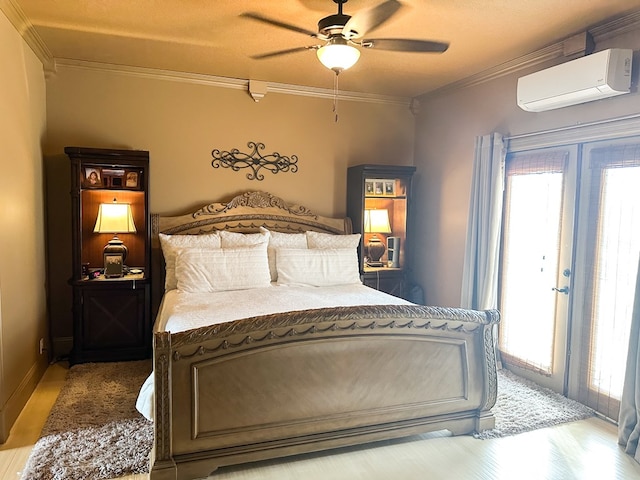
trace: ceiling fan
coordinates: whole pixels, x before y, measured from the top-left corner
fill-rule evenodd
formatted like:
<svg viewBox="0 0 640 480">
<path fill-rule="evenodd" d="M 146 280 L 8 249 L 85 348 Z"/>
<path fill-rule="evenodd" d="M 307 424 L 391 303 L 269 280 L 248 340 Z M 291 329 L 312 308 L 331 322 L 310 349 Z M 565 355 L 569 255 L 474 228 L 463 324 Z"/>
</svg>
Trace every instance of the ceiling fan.
<svg viewBox="0 0 640 480">
<path fill-rule="evenodd" d="M 338 74 L 342 71 L 354 65 L 359 60 L 360 50 L 356 47 L 403 52 L 441 53 L 447 50 L 449 43 L 412 39 L 372 39 L 363 37 L 389 20 L 403 6 L 398 0 L 387 0 L 372 8 L 360 11 L 351 16 L 343 13 L 343 5 L 349 0 L 333 0 L 338 6 L 338 13 L 322 18 L 318 21 L 318 31 L 316 32 L 253 12 L 244 12 L 241 16 L 262 22 L 277 27 L 304 34 L 322 41 L 325 44 L 298 47 L 256 55 L 250 57 L 256 59 L 264 59 L 309 50 L 315 50 L 321 63 Z"/>
</svg>

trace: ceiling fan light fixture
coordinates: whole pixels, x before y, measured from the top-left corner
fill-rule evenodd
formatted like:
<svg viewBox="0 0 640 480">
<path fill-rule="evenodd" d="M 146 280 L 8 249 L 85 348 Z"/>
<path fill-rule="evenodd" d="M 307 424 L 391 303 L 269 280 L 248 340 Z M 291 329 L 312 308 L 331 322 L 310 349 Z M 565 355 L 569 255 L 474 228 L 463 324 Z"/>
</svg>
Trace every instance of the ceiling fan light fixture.
<svg viewBox="0 0 640 480">
<path fill-rule="evenodd" d="M 358 60 L 360 56 L 360 51 L 356 48 L 348 44 L 344 38 L 338 37 L 334 37 L 325 45 L 317 50 L 317 57 L 324 66 L 332 70 L 337 74 L 353 66 Z"/>
</svg>

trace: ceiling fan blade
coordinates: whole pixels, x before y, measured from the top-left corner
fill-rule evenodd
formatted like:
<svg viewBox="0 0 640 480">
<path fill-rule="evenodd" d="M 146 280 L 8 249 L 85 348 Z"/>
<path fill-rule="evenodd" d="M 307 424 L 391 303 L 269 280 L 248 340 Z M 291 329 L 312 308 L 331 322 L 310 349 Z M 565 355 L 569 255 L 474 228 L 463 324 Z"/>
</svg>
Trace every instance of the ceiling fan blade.
<svg viewBox="0 0 640 480">
<path fill-rule="evenodd" d="M 251 58 L 256 59 L 263 59 L 299 52 L 307 50 L 315 50 L 321 47 L 318 44 L 313 46 L 296 47 L 289 49 L 277 51 L 261 54 L 256 55 L 252 55 Z"/>
<path fill-rule="evenodd" d="M 440 53 L 444 52 L 448 49 L 449 45 L 448 43 L 432 41 L 408 39 L 366 39 L 361 42 L 362 47 L 369 48 L 374 48 L 380 50 L 398 51 L 407 52 L 425 52 Z"/>
<path fill-rule="evenodd" d="M 359 11 L 350 18 L 343 29 L 342 33 L 347 38 L 360 38 L 369 32 L 375 29 L 391 18 L 403 5 L 397 0 L 388 0 L 372 8 Z"/>
<path fill-rule="evenodd" d="M 252 19 L 278 27 L 313 37 L 317 37 L 319 33 L 309 30 L 277 20 L 264 16 L 258 13 L 252 12 L 243 12 L 240 16 Z"/>
</svg>

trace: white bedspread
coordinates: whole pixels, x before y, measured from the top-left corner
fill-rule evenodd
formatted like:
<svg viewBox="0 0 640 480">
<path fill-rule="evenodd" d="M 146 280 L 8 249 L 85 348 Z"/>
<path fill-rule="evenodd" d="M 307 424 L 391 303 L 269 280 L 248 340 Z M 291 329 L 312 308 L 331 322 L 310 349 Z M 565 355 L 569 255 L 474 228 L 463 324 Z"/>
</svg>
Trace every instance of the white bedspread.
<svg viewBox="0 0 640 480">
<path fill-rule="evenodd" d="M 155 327 L 156 331 L 166 330 L 175 333 L 218 323 L 222 323 L 255 316 L 299 310 L 341 306 L 376 305 L 394 305 L 411 304 L 404 300 L 373 289 L 360 284 L 326 287 L 290 286 L 280 286 L 273 284 L 268 287 L 249 290 L 240 290 L 209 293 L 189 293 L 173 290 L 165 293 Z M 153 419 L 153 375 L 151 375 L 142 386 L 136 405 L 139 412 L 149 419 Z"/>
</svg>

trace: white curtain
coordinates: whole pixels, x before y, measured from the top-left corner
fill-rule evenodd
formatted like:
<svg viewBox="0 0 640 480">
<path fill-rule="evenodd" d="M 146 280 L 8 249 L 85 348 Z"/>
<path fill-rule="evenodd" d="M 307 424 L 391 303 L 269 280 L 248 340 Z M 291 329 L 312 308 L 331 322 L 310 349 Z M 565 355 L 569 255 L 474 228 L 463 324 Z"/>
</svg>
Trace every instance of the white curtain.
<svg viewBox="0 0 640 480">
<path fill-rule="evenodd" d="M 620 407 L 618 433 L 618 442 L 636 461 L 640 463 L 640 451 L 639 447 L 640 431 L 640 265 L 639 265 L 635 291 L 635 297 L 632 318 L 627 361 L 623 391 Z"/>
<path fill-rule="evenodd" d="M 474 163 L 464 263 L 461 303 L 461 307 L 481 310 L 497 308 L 500 241 L 502 217 L 506 147 L 502 135 L 497 132 L 476 138 Z"/>
</svg>

